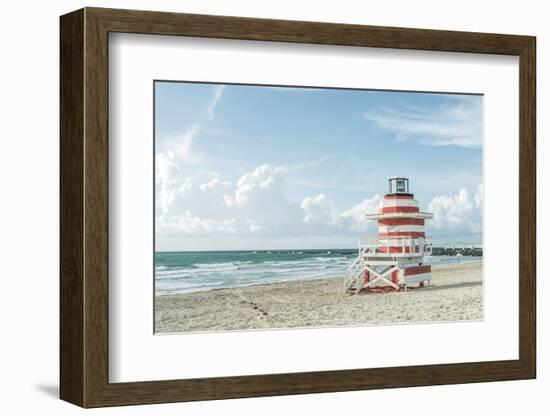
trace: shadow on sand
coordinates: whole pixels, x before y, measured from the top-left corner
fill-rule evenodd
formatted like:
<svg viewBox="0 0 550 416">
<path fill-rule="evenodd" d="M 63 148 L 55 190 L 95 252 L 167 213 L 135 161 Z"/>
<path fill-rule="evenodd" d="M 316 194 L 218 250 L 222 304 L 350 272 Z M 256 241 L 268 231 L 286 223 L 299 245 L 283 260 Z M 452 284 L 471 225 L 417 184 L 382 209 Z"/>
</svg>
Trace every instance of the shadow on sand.
<svg viewBox="0 0 550 416">
<path fill-rule="evenodd" d="M 483 282 L 479 281 L 475 281 L 473 282 L 465 282 L 453 284 L 443 285 L 439 286 L 433 285 L 428 286 L 423 290 L 432 291 L 438 291 L 442 290 L 459 288 L 481 286 Z"/>
</svg>

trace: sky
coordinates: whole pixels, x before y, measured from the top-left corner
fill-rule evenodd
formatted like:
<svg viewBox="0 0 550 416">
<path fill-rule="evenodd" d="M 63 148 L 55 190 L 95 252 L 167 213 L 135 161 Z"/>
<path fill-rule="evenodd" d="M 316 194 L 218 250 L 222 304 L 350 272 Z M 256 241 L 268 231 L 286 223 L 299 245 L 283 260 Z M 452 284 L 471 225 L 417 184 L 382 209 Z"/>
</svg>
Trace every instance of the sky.
<svg viewBox="0 0 550 416">
<path fill-rule="evenodd" d="M 420 210 L 434 213 L 434 219 L 426 221 L 426 231 L 436 245 L 459 243 L 479 244 L 482 240 L 482 176 L 483 96 L 474 95 L 312 88 L 278 87 L 156 81 L 155 86 L 155 218 L 157 251 L 346 248 L 356 247 L 359 235 L 376 235 L 376 222 L 365 220 L 364 215 L 376 211 L 388 187 L 387 179 L 398 174 L 410 178 L 410 190 L 420 202 Z"/>
</svg>

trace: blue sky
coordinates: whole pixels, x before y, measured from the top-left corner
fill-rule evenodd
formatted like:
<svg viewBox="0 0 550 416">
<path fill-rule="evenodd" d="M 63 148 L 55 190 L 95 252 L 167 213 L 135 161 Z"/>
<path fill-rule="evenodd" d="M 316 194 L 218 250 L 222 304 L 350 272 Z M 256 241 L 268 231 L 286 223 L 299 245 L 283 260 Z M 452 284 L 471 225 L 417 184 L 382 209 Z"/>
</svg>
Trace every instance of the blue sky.
<svg viewBox="0 0 550 416">
<path fill-rule="evenodd" d="M 159 250 L 253 249 L 286 248 L 330 248 L 355 246 L 358 235 L 376 233 L 374 225 L 363 220 L 364 210 L 375 210 L 386 189 L 388 176 L 407 175 L 422 210 L 433 210 L 436 217 L 427 227 L 435 242 L 443 244 L 461 241 L 481 243 L 482 153 L 482 96 L 378 91 L 157 82 L 155 86 L 156 206 L 157 246 Z"/>
</svg>

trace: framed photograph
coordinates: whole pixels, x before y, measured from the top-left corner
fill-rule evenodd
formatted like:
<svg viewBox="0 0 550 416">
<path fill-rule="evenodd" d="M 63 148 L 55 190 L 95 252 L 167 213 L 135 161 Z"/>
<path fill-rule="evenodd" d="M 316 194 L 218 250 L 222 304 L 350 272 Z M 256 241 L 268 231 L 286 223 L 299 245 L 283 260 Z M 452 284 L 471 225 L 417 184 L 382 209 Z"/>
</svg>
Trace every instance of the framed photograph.
<svg viewBox="0 0 550 416">
<path fill-rule="evenodd" d="M 84 8 L 61 17 L 61 137 L 60 398 L 83 407 L 92 407 L 526 379 L 536 377 L 535 37 L 92 8 Z"/>
</svg>

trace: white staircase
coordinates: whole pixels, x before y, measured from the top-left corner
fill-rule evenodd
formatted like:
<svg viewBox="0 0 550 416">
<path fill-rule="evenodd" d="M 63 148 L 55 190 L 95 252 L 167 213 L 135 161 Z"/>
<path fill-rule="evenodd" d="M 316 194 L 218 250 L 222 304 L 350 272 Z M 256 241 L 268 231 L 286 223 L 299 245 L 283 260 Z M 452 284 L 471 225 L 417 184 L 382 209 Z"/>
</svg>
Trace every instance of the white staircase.
<svg viewBox="0 0 550 416">
<path fill-rule="evenodd" d="M 364 280 L 363 278 L 364 268 L 362 251 L 359 249 L 359 253 L 356 258 L 348 268 L 345 275 L 344 280 L 344 292 L 348 293 L 351 292 L 357 294 L 363 288 Z"/>
</svg>

